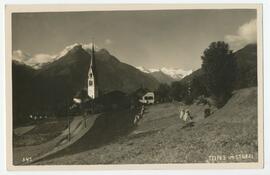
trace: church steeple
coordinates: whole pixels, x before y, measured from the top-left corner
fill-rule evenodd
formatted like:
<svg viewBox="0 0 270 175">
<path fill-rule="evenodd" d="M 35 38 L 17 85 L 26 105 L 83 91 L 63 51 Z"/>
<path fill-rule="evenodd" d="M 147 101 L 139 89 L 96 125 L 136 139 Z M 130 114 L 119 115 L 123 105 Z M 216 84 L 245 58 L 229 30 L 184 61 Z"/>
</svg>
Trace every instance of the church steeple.
<svg viewBox="0 0 270 175">
<path fill-rule="evenodd" d="M 94 47 L 94 43 L 92 43 L 91 54 L 91 56 L 90 67 L 92 67 L 93 69 L 95 60 L 94 51 L 95 53 Z"/>
<path fill-rule="evenodd" d="M 95 54 L 94 43 L 92 43 L 91 54 L 91 58 L 89 67 L 88 76 L 88 96 L 93 99 L 94 99 L 98 96 L 97 83 L 96 79 L 95 58 Z"/>
</svg>

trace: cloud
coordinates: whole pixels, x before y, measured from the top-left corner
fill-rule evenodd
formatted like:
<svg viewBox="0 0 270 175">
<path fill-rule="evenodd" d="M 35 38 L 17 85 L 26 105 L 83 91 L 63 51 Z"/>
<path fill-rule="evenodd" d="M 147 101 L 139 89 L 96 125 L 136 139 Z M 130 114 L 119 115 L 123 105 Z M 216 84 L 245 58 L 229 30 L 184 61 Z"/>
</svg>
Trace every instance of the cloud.
<svg viewBox="0 0 270 175">
<path fill-rule="evenodd" d="M 21 61 L 24 62 L 30 59 L 31 59 L 32 56 L 30 54 L 26 53 L 21 50 L 15 50 L 14 52 L 13 50 L 12 57 L 13 59 L 17 61 Z"/>
<path fill-rule="evenodd" d="M 253 19 L 247 23 L 244 24 L 238 28 L 237 33 L 236 35 L 226 35 L 225 37 L 225 41 L 229 43 L 229 44 L 233 50 L 237 50 L 243 47 L 248 44 L 255 43 L 257 42 L 257 23 L 256 19 Z"/>
<path fill-rule="evenodd" d="M 109 45 L 112 44 L 112 40 L 108 39 L 106 39 L 105 42 L 105 44 Z"/>
</svg>

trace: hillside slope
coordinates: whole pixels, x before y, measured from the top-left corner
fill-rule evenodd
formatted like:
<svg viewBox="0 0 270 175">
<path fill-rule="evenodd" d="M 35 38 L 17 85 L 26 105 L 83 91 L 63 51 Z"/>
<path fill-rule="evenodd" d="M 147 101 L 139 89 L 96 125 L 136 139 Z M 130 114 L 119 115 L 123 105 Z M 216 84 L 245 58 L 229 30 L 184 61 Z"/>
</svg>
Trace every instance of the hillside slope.
<svg viewBox="0 0 270 175">
<path fill-rule="evenodd" d="M 235 84 L 235 88 L 238 89 L 248 87 L 257 86 L 257 45 L 255 44 L 250 44 L 234 53 L 237 60 L 237 75 Z"/>
<path fill-rule="evenodd" d="M 99 86 L 100 87 L 102 92 L 105 93 L 112 92 L 110 91 L 118 90 L 126 93 L 130 93 L 134 91 L 143 86 L 151 90 L 153 90 L 157 88 L 159 83 L 155 78 L 138 70 L 134 67 L 128 64 L 121 62 L 115 57 L 111 55 L 110 54 L 107 50 L 103 49 L 100 50 L 100 51 L 96 53 L 96 59 L 97 71 Z"/>
<path fill-rule="evenodd" d="M 249 88 L 236 91 L 226 105 L 207 118 L 203 119 L 199 117 L 204 110 L 204 106 L 180 106 L 184 108 L 189 108 L 194 119 L 194 123 L 186 124 L 178 118 L 178 113 L 179 103 L 167 103 L 155 105 L 147 107 L 145 115 L 133 132 L 128 133 L 124 136 L 119 137 L 106 144 L 102 144 L 98 147 L 94 147 L 86 143 L 84 148 L 81 148 L 82 152 L 76 151 L 77 153 L 60 155 L 49 160 L 39 162 L 36 164 L 131 164 L 136 163 L 140 164 L 145 163 L 187 163 L 226 162 L 256 162 L 258 158 L 257 116 L 257 88 Z M 225 159 L 219 160 L 213 160 L 208 156 L 221 156 Z"/>
</svg>

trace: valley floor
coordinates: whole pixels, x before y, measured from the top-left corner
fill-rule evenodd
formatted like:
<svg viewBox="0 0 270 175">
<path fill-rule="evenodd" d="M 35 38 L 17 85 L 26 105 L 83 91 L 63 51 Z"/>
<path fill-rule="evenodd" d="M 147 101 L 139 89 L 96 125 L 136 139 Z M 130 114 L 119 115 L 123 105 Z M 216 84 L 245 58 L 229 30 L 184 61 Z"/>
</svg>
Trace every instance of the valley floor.
<svg viewBox="0 0 270 175">
<path fill-rule="evenodd" d="M 194 119 L 192 123 L 186 123 L 180 120 L 178 114 L 179 103 L 173 103 L 156 104 L 151 106 L 147 106 L 144 116 L 136 127 L 131 130 L 126 130 L 118 134 L 114 133 L 109 140 L 104 140 L 97 135 L 86 135 L 83 142 L 55 155 L 55 156 L 37 162 L 34 164 L 43 165 L 60 165 L 115 164 L 133 164 L 156 163 L 194 163 L 217 162 L 258 162 L 257 113 L 257 87 L 238 90 L 224 107 L 218 110 L 206 119 L 203 116 L 203 111 L 205 107 L 200 105 L 182 106 L 184 108 L 189 108 Z M 123 127 L 125 123 L 121 123 L 117 128 Z M 99 143 L 95 143 L 96 138 Z"/>
</svg>

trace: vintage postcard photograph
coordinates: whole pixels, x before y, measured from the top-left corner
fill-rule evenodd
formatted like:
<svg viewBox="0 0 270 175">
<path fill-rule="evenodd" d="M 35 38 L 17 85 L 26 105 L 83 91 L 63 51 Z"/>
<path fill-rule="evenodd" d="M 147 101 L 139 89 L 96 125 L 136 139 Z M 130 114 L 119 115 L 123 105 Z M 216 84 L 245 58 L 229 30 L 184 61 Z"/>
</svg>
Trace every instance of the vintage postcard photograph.
<svg viewBox="0 0 270 175">
<path fill-rule="evenodd" d="M 46 5 L 6 5 L 6 43 L 7 95 L 7 165 L 11 170 L 22 169 L 62 168 L 73 169 L 111 169 L 116 168 L 130 169 L 210 168 L 263 168 L 263 156 L 262 39 L 262 10 L 260 5 L 253 4 L 187 5 L 166 5 L 161 5 Z"/>
</svg>

